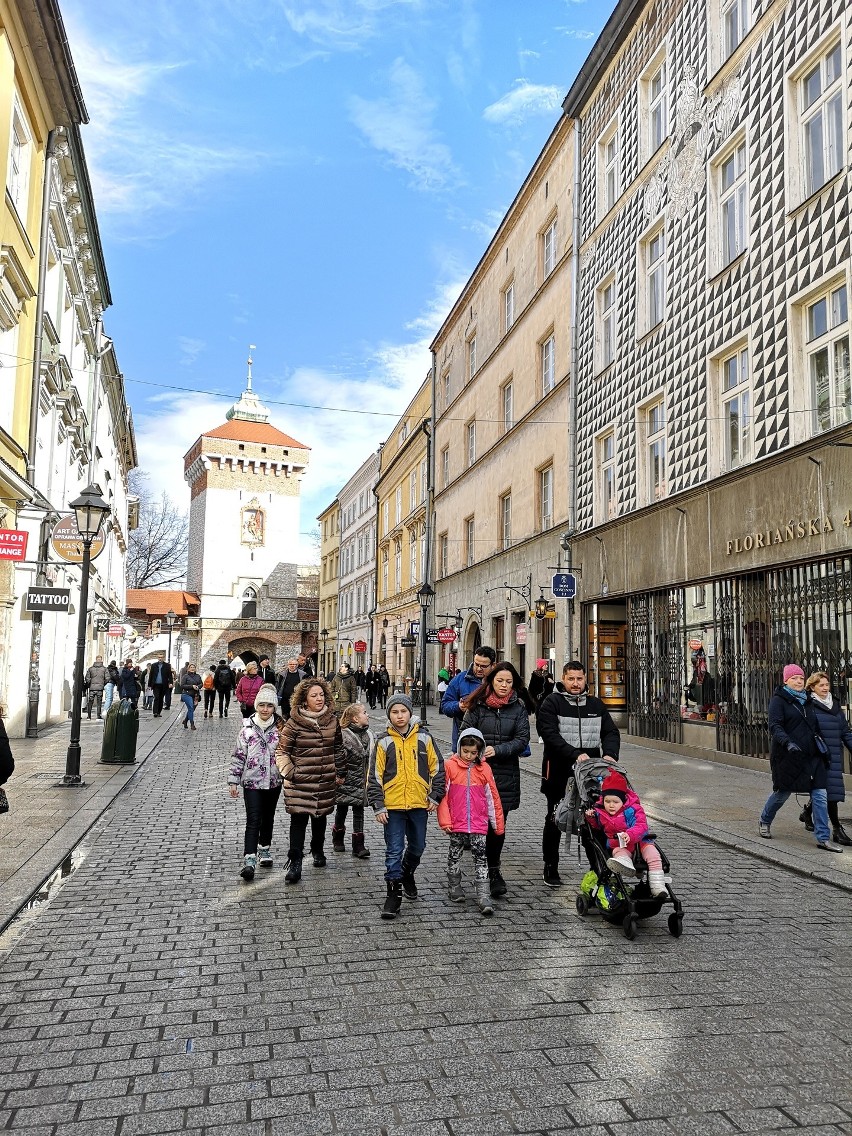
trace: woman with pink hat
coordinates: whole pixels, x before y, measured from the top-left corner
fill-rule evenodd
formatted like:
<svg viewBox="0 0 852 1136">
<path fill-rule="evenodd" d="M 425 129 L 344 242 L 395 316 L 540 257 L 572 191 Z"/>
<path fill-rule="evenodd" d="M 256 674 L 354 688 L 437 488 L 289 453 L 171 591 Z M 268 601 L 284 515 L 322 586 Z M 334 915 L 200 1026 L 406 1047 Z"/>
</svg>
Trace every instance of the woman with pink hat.
<svg viewBox="0 0 852 1136">
<path fill-rule="evenodd" d="M 771 738 L 770 759 L 773 788 L 760 816 L 759 835 L 771 840 L 771 824 L 778 811 L 793 793 L 810 794 L 817 848 L 824 851 L 843 853 L 843 847 L 832 841 L 827 808 L 827 791 L 830 754 L 820 731 L 810 694 L 805 688 L 805 673 L 797 664 L 787 664 L 783 671 L 783 684 L 777 687 L 769 705 L 768 721 Z"/>
</svg>

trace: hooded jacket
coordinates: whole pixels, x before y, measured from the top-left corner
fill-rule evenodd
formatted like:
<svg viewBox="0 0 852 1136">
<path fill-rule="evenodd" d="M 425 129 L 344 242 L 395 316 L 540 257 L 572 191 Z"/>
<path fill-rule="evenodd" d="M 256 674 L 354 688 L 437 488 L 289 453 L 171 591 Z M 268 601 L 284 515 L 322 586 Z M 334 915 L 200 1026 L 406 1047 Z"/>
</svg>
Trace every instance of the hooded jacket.
<svg viewBox="0 0 852 1136">
<path fill-rule="evenodd" d="M 481 731 L 487 745 L 493 746 L 495 751 L 493 756 L 484 760 L 491 766 L 504 811 L 508 812 L 517 809 L 520 803 L 521 785 L 519 758 L 528 747 L 530 738 L 529 717 L 525 706 L 513 689 L 506 706 L 493 708 L 480 701 L 464 713 L 461 730 L 473 727 Z"/>
<path fill-rule="evenodd" d="M 586 694 L 576 695 L 569 694 L 562 682 L 557 682 L 555 691 L 542 700 L 536 716 L 537 731 L 543 742 L 542 779 L 541 791 L 550 797 L 559 798 L 564 795 L 569 777 L 579 754 L 584 752 L 590 757 L 608 756 L 618 760 L 620 748 L 620 734 L 603 702 L 597 698 Z"/>
<path fill-rule="evenodd" d="M 239 732 L 228 776 L 228 784 L 240 784 L 245 788 L 261 790 L 275 789 L 281 786 L 282 780 L 275 758 L 279 740 L 279 728 L 284 722 L 274 715 L 267 728 L 260 726 L 253 717 L 245 720 Z"/>
<path fill-rule="evenodd" d="M 326 697 L 326 704 L 319 716 L 309 716 L 301 705 L 291 706 L 291 715 L 280 729 L 276 763 L 283 777 L 285 808 L 288 813 L 307 813 L 313 816 L 324 816 L 331 812 L 335 804 L 338 775 L 343 776 L 345 769 L 345 754 L 339 722 L 332 708 L 328 684 L 323 680 L 311 679 L 309 684 L 322 686 Z"/>
<path fill-rule="evenodd" d="M 440 827 L 447 832 L 486 834 L 490 825 L 498 835 L 504 833 L 504 816 L 500 796 L 493 773 L 487 762 L 482 760 L 473 764 L 463 761 L 456 755 L 452 755 L 445 764 L 446 792 L 439 806 L 437 816 Z"/>
<path fill-rule="evenodd" d="M 399 810 L 426 809 L 430 800 L 438 805 L 445 794 L 445 774 L 443 757 L 430 735 L 421 729 L 416 722 L 412 722 L 406 734 L 402 735 L 392 726 L 373 744 L 367 790 L 369 804 L 376 814 L 388 809 Z"/>
<path fill-rule="evenodd" d="M 482 679 L 474 675 L 472 663 L 467 671 L 455 676 L 450 682 L 441 700 L 440 712 L 453 719 L 452 743 L 453 751 L 457 748 L 458 735 L 461 728 L 464 713 L 460 707 L 460 701 L 474 692 L 482 684 Z"/>
<path fill-rule="evenodd" d="M 355 807 L 364 807 L 367 803 L 366 785 L 374 739 L 373 733 L 366 727 L 359 729 L 351 727 L 342 728 L 342 739 L 346 757 L 345 776 L 344 784 L 337 789 L 337 803 Z"/>
</svg>

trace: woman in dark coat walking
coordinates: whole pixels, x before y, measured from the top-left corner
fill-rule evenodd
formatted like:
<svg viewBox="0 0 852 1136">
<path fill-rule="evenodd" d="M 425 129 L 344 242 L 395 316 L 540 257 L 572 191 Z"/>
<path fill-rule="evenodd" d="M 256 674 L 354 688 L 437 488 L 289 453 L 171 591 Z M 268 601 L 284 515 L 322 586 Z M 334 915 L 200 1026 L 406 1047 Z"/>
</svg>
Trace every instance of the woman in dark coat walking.
<svg viewBox="0 0 852 1136">
<path fill-rule="evenodd" d="M 821 850 L 842 853 L 844 848 L 831 841 L 827 808 L 827 792 L 829 757 L 820 752 L 819 744 L 822 740 L 811 696 L 805 689 L 805 677 L 802 667 L 789 663 L 783 670 L 783 685 L 777 687 L 769 705 L 768 721 L 771 738 L 770 759 L 773 789 L 762 811 L 759 822 L 760 837 L 771 839 L 770 827 L 778 811 L 793 793 L 810 793 L 817 846 Z"/>
<path fill-rule="evenodd" d="M 506 823 L 509 813 L 519 807 L 521 788 L 519 757 L 528 749 L 530 737 L 529 716 L 533 706 L 520 676 L 510 662 L 497 663 L 479 687 L 458 703 L 465 714 L 459 729 L 476 728 L 483 734 L 486 746 L 482 756 L 492 767 Z M 506 884 L 501 872 L 501 856 L 506 833 L 499 834 L 489 825 L 486 841 L 486 851 L 489 869 L 490 891 L 493 898 L 506 894 Z"/>
<path fill-rule="evenodd" d="M 839 845 L 852 846 L 852 839 L 845 831 L 839 819 L 838 805 L 845 800 L 845 787 L 843 778 L 844 746 L 852 753 L 852 729 L 842 708 L 832 694 L 828 675 L 823 672 L 815 672 L 807 679 L 806 688 L 810 693 L 820 732 L 829 750 L 830 763 L 827 780 L 827 810 L 832 829 L 832 839 Z M 810 819 L 812 825 L 812 807 L 809 803 L 804 810 L 806 828 Z"/>
</svg>

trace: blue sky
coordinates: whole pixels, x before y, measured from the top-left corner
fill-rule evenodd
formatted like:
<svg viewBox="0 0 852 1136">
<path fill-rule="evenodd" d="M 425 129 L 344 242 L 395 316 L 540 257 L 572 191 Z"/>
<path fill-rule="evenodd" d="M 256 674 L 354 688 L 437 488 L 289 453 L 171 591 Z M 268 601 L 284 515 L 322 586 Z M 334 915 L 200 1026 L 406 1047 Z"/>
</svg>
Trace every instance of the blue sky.
<svg viewBox="0 0 852 1136">
<path fill-rule="evenodd" d="M 62 0 L 62 12 L 92 122 L 83 131 L 114 302 L 104 320 L 114 340 L 136 424 L 141 465 L 155 490 L 165 488 L 182 507 L 189 503 L 180 460 L 201 430 L 218 425 L 243 386 L 248 343 L 255 344 L 254 387 L 271 408 L 274 424 L 312 447 L 311 465 L 302 485 L 302 530 L 314 528 L 316 515 L 390 430 L 429 368 L 428 346 L 559 116 L 562 99 L 615 4 L 613 0 L 269 0 Z M 349 412 L 319 411 L 285 403 L 311 404 Z"/>
</svg>

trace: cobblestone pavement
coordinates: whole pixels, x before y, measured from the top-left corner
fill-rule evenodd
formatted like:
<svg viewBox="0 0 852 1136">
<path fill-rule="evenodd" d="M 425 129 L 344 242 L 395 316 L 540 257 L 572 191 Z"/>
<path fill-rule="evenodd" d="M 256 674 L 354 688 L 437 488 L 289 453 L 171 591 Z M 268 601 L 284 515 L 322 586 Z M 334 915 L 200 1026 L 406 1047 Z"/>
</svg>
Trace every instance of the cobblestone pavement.
<svg viewBox="0 0 852 1136">
<path fill-rule="evenodd" d="M 511 816 L 504 864 L 511 892 L 492 920 L 447 901 L 442 882 L 446 842 L 433 821 L 419 879 L 422 897 L 391 924 L 377 917 L 383 896 L 381 832 L 369 829 L 370 861 L 330 855 L 325 871 L 306 866 L 303 884 L 288 889 L 283 882 L 283 857 L 251 887 L 238 881 L 244 811 L 224 790 L 224 766 L 236 723 L 215 720 L 189 735 L 175 727 L 91 833 L 86 860 L 21 935 L 0 967 L 0 1130 L 67 1136 L 189 1132 L 207 1136 L 323 1133 L 413 1136 L 572 1132 L 586 1136 L 651 1136 L 795 1130 L 817 1136 L 852 1132 L 852 1084 L 848 1064 L 851 900 L 847 894 L 681 831 L 659 827 L 685 907 L 684 937 L 674 941 L 661 918 L 643 924 L 634 943 L 598 919 L 577 917 L 572 886 L 550 893 L 539 880 L 541 797 L 525 779 L 523 808 Z M 276 847 L 285 846 L 286 817 L 280 812 Z M 581 874 L 575 861 L 562 874 L 574 884 Z"/>
</svg>

